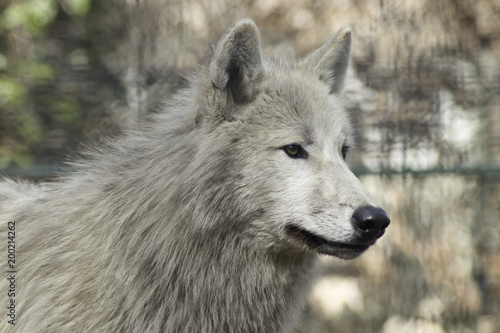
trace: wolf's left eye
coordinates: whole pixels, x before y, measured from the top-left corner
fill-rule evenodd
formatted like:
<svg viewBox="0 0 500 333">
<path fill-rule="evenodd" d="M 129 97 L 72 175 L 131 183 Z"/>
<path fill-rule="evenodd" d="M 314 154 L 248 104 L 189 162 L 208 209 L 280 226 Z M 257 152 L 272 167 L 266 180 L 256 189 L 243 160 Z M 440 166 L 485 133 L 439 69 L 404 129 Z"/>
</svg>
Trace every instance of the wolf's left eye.
<svg viewBox="0 0 500 333">
<path fill-rule="evenodd" d="M 346 145 L 343 145 L 341 151 L 343 159 L 345 160 L 350 147 Z"/>
<path fill-rule="evenodd" d="M 291 144 L 281 147 L 289 157 L 294 158 L 306 158 L 308 157 L 308 153 L 298 144 Z"/>
</svg>

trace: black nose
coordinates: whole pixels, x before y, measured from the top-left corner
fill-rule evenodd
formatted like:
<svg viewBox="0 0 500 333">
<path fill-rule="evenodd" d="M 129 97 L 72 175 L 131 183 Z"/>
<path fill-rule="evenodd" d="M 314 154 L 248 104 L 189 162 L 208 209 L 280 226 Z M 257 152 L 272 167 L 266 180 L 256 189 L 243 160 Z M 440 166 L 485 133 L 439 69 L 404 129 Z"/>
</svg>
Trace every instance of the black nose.
<svg viewBox="0 0 500 333">
<path fill-rule="evenodd" d="M 382 236 L 390 223 L 390 219 L 384 210 L 380 208 L 371 206 L 364 206 L 357 208 L 353 214 L 352 222 L 355 228 L 362 236 L 363 240 L 373 240 Z"/>
</svg>

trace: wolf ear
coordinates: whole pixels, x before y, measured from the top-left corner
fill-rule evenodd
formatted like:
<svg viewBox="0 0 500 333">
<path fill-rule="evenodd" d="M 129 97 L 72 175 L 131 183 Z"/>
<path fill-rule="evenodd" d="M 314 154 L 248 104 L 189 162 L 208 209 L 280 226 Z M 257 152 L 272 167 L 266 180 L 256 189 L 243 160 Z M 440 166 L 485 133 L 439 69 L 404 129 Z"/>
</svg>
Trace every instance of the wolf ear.
<svg viewBox="0 0 500 333">
<path fill-rule="evenodd" d="M 342 26 L 334 36 L 329 41 L 306 57 L 302 63 L 313 70 L 319 75 L 320 79 L 328 85 L 332 94 L 341 92 L 343 88 L 349 62 L 351 47 L 351 29 L 346 26 Z"/>
<path fill-rule="evenodd" d="M 227 104 L 238 105 L 250 102 L 255 98 L 259 91 L 259 85 L 264 73 L 264 67 L 259 34 L 255 23 L 249 19 L 245 19 L 237 22 L 224 33 L 215 47 L 209 67 L 209 74 L 213 88 L 227 97 Z"/>
</svg>

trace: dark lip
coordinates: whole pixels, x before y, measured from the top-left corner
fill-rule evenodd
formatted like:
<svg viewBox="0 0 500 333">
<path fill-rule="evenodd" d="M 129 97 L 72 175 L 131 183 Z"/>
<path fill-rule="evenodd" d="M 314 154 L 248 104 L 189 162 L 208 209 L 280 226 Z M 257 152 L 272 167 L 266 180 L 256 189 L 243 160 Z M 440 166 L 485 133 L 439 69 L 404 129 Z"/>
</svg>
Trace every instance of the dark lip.
<svg viewBox="0 0 500 333">
<path fill-rule="evenodd" d="M 309 231 L 292 224 L 286 226 L 286 231 L 289 236 L 305 244 L 310 249 L 322 254 L 335 256 L 344 259 L 352 259 L 357 257 L 360 255 L 372 245 L 375 241 L 358 243 L 346 243 L 330 241 Z"/>
</svg>

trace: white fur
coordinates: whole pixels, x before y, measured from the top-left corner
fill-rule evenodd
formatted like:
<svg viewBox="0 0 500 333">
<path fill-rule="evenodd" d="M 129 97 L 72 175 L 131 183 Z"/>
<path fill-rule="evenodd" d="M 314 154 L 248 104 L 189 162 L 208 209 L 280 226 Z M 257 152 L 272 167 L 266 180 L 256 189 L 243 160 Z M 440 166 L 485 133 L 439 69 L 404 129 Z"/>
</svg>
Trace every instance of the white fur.
<svg viewBox="0 0 500 333">
<path fill-rule="evenodd" d="M 290 233 L 289 226 L 295 225 L 333 243 L 352 244 L 358 242 L 351 221 L 354 210 L 373 201 L 348 168 L 341 155 L 342 145 L 352 145 L 353 131 L 339 96 L 349 59 L 351 32 L 344 27 L 326 44 L 300 63 L 267 61 L 262 56 L 259 35 L 252 20 L 242 20 L 231 27 L 213 49 L 207 63 L 192 77 L 190 86 L 164 105 L 163 110 L 119 140 L 89 153 L 86 160 L 73 163 L 78 172 L 42 187 L 8 181 L 0 184 L 0 220 L 4 235 L 7 221 L 16 221 L 18 284 L 16 326 L 9 325 L 4 315 L 0 323 L 0 332 L 289 332 L 296 326 L 316 271 L 318 250 Z M 299 143 L 309 154 L 307 159 L 290 158 L 281 147 Z M 363 251 L 332 247 L 328 253 L 348 259 L 358 256 Z M 1 279 L 2 308 L 7 304 L 5 279 Z"/>
</svg>

